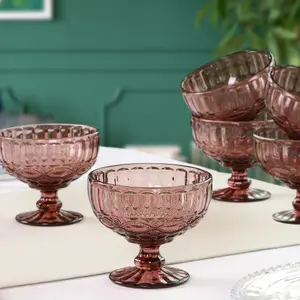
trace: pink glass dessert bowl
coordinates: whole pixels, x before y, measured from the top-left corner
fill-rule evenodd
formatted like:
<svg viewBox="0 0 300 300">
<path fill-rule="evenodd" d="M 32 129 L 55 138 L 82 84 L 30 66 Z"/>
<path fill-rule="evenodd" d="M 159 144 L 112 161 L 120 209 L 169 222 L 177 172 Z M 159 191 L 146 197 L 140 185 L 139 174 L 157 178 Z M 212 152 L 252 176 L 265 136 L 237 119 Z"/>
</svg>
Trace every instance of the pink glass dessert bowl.
<svg viewBox="0 0 300 300">
<path fill-rule="evenodd" d="M 228 182 L 229 187 L 213 191 L 213 199 L 222 201 L 233 202 L 250 202 L 264 200 L 270 198 L 270 193 L 263 190 L 250 188 L 251 182 L 247 175 L 247 169 L 253 167 L 257 164 L 254 151 L 254 147 L 253 132 L 265 123 L 273 123 L 273 120 L 260 120 L 240 122 L 220 121 L 208 120 L 202 119 L 192 116 L 191 121 L 193 136 L 195 144 L 208 156 L 214 159 L 223 166 L 232 169 L 232 174 Z M 263 114 L 262 118 L 268 118 Z"/>
<path fill-rule="evenodd" d="M 265 97 L 267 106 L 274 120 L 288 135 L 291 139 L 300 139 L 300 117 L 299 119 L 300 111 L 300 67 L 290 66 L 278 66 L 270 72 Z"/>
<path fill-rule="evenodd" d="M 35 211 L 22 213 L 16 216 L 17 221 L 24 224 L 39 226 L 55 226 L 72 224 L 81 221 L 83 217 L 81 213 L 63 210 L 61 208 L 62 204 L 57 195 L 58 190 L 65 187 L 85 173 L 93 166 L 96 160 L 99 147 L 99 133 L 96 128 L 84 125 L 68 124 L 37 124 L 7 128 L 0 130 L 0 159 L 3 166 L 8 173 L 23 182 L 28 184 L 32 188 L 41 191 L 41 197 L 37 203 L 38 210 Z"/>
<path fill-rule="evenodd" d="M 264 101 L 264 94 L 268 73 L 275 64 L 273 56 L 266 50 L 256 50 L 250 51 L 246 50 L 244 51 L 236 52 L 223 57 L 207 64 L 189 74 L 183 81 L 181 85 L 181 90 L 186 104 L 195 116 L 202 118 L 214 120 L 237 121 L 249 121 L 253 120 L 265 106 Z"/>
<path fill-rule="evenodd" d="M 135 260 L 135 266 L 123 268 L 110 273 L 110 278 L 114 283 L 129 287 L 146 288 L 161 288 L 175 286 L 186 282 L 189 278 L 189 274 L 181 269 L 164 266 L 166 260 L 159 254 L 159 247 L 163 244 L 170 242 L 177 236 L 182 234 L 189 229 L 197 225 L 206 213 L 211 199 L 212 177 L 209 173 L 199 168 L 169 164 L 143 164 L 139 163 L 104 167 L 91 172 L 88 179 L 88 190 L 90 202 L 95 215 L 102 224 L 124 237 L 130 242 L 140 245 L 140 251 Z"/>
<path fill-rule="evenodd" d="M 288 135 L 280 128 L 275 124 L 267 124 L 257 130 L 254 134 L 256 157 L 261 167 L 264 171 L 285 184 L 292 189 L 297 190 L 296 197 L 293 202 L 293 209 L 284 211 L 278 212 L 273 215 L 273 219 L 279 222 L 291 224 L 300 224 L 300 155 L 299 157 L 300 149 L 300 140 L 295 140 L 289 139 Z"/>
</svg>

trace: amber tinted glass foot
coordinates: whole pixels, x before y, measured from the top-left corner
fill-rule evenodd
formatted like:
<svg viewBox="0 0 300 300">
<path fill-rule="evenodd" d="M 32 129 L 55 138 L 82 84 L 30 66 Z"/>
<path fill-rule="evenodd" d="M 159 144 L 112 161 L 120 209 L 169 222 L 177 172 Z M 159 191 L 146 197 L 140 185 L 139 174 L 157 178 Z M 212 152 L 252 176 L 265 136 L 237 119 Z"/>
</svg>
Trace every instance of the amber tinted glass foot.
<svg viewBox="0 0 300 300">
<path fill-rule="evenodd" d="M 278 222 L 289 224 L 300 224 L 300 217 L 297 217 L 293 210 L 289 210 L 287 211 L 283 211 L 273 214 L 273 219 Z"/>
<path fill-rule="evenodd" d="M 126 267 L 128 268 L 119 269 L 114 271 L 110 273 L 109 278 L 115 283 L 123 286 L 137 288 L 147 288 L 151 289 L 160 288 L 164 288 L 176 286 L 187 282 L 189 278 L 189 274 L 181 269 L 168 267 L 164 267 L 160 269 L 156 270 L 143 270 L 136 267 Z"/>
<path fill-rule="evenodd" d="M 265 200 L 269 198 L 270 198 L 271 194 L 268 192 L 263 190 L 257 189 L 246 189 L 244 190 L 240 189 L 224 188 L 226 189 L 221 189 L 213 191 L 213 196 L 211 197 L 215 200 L 231 202 L 251 202 Z"/>
<path fill-rule="evenodd" d="M 35 226 L 60 226 L 73 224 L 79 222 L 83 219 L 83 215 L 79 213 L 70 211 L 61 210 L 58 212 L 45 212 L 37 210 L 37 211 L 22 213 L 16 216 L 16 220 L 21 223 L 23 224 Z"/>
</svg>

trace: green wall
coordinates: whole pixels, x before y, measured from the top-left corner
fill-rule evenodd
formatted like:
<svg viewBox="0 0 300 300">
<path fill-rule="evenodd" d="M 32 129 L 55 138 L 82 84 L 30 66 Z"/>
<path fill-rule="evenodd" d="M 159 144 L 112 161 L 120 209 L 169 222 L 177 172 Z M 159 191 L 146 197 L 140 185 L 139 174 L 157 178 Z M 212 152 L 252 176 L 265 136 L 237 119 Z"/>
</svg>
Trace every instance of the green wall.
<svg viewBox="0 0 300 300">
<path fill-rule="evenodd" d="M 179 88 L 181 80 L 193 69 L 211 60 L 211 50 L 217 41 L 217 35 L 209 24 L 201 30 L 196 30 L 194 25 L 196 12 L 204 2 L 200 0 L 57 0 L 55 4 L 55 16 L 52 22 L 0 22 L 0 87 L 12 87 L 17 97 L 29 103 L 31 112 L 54 115 L 55 121 L 85 123 L 98 126 L 101 132 L 101 145 L 122 146 L 129 143 L 178 143 L 183 147 L 184 153 L 188 154 L 191 139 L 190 114 L 182 98 Z"/>
</svg>

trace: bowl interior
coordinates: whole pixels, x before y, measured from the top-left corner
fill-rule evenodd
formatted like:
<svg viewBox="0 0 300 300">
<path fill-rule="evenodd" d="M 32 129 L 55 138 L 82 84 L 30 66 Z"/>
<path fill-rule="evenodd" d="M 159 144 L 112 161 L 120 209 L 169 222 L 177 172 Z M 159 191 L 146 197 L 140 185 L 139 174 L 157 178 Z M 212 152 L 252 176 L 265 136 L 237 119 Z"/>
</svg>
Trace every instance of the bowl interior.
<svg viewBox="0 0 300 300">
<path fill-rule="evenodd" d="M 68 138 L 68 139 L 73 138 L 82 137 L 97 132 L 96 128 L 84 125 L 64 124 L 39 124 L 35 125 L 30 125 L 15 127 L 8 128 L 0 130 L 0 137 L 5 138 L 19 139 L 26 140 L 54 140 Z"/>
<path fill-rule="evenodd" d="M 205 119 L 194 116 L 191 117 L 191 126 L 194 134 L 196 134 L 201 139 L 205 136 L 215 135 L 215 139 L 216 138 L 224 139 L 224 135 L 228 135 L 228 139 L 232 139 L 236 138 L 240 139 L 246 137 L 253 137 L 253 132 L 262 126 L 268 124 L 271 126 L 274 126 L 274 122 L 271 115 L 269 111 L 265 109 L 266 110 L 261 111 L 259 115 L 256 116 L 254 120 L 248 121 L 233 121 L 213 120 Z"/>
<path fill-rule="evenodd" d="M 299 154 L 300 150 L 300 141 L 289 139 L 288 135 L 280 128 L 275 125 L 273 126 L 267 126 L 256 131 L 254 135 L 256 156 L 263 170 L 277 179 L 285 183 L 291 188 L 300 188 L 300 158 Z"/>
<path fill-rule="evenodd" d="M 288 136 L 286 132 L 284 131 L 274 123 L 273 124 L 269 123 L 271 124 L 266 124 L 258 129 L 254 132 L 254 138 L 262 141 L 271 142 L 275 142 L 287 140 L 290 142 L 293 142 Z M 300 141 L 298 141 L 299 146 L 300 145 Z"/>
<path fill-rule="evenodd" d="M 266 51 L 240 51 L 221 58 L 210 63 L 196 70 L 186 77 L 182 84 L 183 91 L 194 93 L 211 91 L 223 86 L 231 85 L 250 78 L 264 69 L 272 62 L 272 56 Z"/>
<path fill-rule="evenodd" d="M 90 178 L 95 181 L 103 184 L 114 185 L 136 188 L 165 188 L 194 185 L 201 183 L 209 179 L 211 174 L 203 170 L 196 168 L 184 166 L 168 164 L 131 164 L 129 165 L 125 165 L 113 166 L 99 169 L 94 171 L 90 174 Z"/>
<path fill-rule="evenodd" d="M 300 67 L 288 66 L 286 67 L 279 67 L 272 71 L 271 76 L 272 80 L 278 85 L 285 90 L 293 94 L 295 94 L 300 95 Z"/>
</svg>

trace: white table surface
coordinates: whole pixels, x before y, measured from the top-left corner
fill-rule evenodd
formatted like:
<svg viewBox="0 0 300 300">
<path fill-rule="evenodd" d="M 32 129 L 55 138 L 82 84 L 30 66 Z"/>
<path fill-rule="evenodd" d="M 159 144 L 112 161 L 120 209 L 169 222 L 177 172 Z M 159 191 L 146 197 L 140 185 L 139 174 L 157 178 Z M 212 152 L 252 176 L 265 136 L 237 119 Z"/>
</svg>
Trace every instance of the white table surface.
<svg viewBox="0 0 300 300">
<path fill-rule="evenodd" d="M 101 299 L 110 300 L 124 299 L 137 300 L 165 300 L 169 299 L 176 300 L 230 300 L 230 291 L 235 282 L 249 273 L 272 266 L 297 261 L 299 256 L 300 246 L 295 247 L 284 248 L 273 250 L 263 251 L 231 256 L 186 263 L 175 265 L 184 269 L 190 273 L 191 277 L 190 281 L 183 285 L 176 287 L 167 289 L 147 290 L 126 288 L 118 286 L 111 282 L 106 274 L 103 275 L 64 281 L 5 289 L 0 291 L 0 300 L 97 300 Z"/>
<path fill-rule="evenodd" d="M 235 282 L 248 274 L 264 268 L 298 261 L 300 246 L 268 250 L 217 258 L 184 263 L 176 265 L 190 272 L 191 278 L 189 282 L 181 286 L 169 289 L 149 290 L 133 289 L 121 287 L 114 284 L 108 278 L 107 274 L 77 279 L 41 284 L 31 285 L 0 290 L 0 300 L 33 300 L 37 299 L 42 300 L 67 300 L 120 299 L 128 299 L 132 300 L 139 299 L 170 299 L 174 300 L 189 299 L 218 300 L 229 300 L 231 289 Z M 101 151 L 97 162 L 94 168 L 104 165 L 135 162 L 172 162 L 172 161 L 150 155 L 129 150 L 102 147 L 102 151 L 109 151 L 113 154 L 110 160 L 103 161 L 101 158 Z M 14 181 L 0 182 L 0 193 L 6 193 L 18 189 L 28 188 L 21 183 Z M 59 272 L 59 268 L 64 266 L 57 266 L 57 272 Z M 87 180 L 85 176 L 79 180 Z M 212 173 L 218 173 L 213 170 Z M 8 245 L 2 245 L 3 248 Z"/>
</svg>

